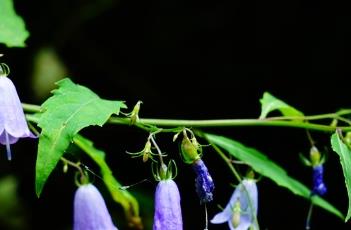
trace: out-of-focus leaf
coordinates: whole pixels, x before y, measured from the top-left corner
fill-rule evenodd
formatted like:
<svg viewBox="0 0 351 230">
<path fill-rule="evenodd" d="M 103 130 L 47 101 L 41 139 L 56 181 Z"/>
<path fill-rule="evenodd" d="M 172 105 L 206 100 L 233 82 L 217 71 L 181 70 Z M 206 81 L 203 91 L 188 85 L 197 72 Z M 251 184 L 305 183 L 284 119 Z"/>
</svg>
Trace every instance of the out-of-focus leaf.
<svg viewBox="0 0 351 230">
<path fill-rule="evenodd" d="M 65 76 L 66 76 L 68 72 L 66 67 L 58 55 L 56 51 L 53 47 L 42 47 L 35 53 L 34 58 L 32 78 L 32 85 L 35 96 L 39 99 L 47 98 L 52 90 L 53 90 L 55 86 L 54 83 L 60 80 Z"/>
<path fill-rule="evenodd" d="M 134 226 L 138 226 L 137 230 L 143 225 L 139 216 L 139 205 L 137 201 L 133 196 L 133 195 L 126 190 L 121 188 L 121 184 L 116 180 L 111 171 L 105 160 L 105 154 L 102 150 L 97 149 L 93 146 L 93 142 L 86 138 L 78 134 L 73 139 L 75 144 L 94 160 L 101 170 L 102 178 L 110 193 L 115 201 L 122 205 L 127 218 L 129 224 Z"/>
<path fill-rule="evenodd" d="M 38 125 L 42 130 L 39 140 L 37 161 L 36 164 L 36 193 L 39 196 L 47 179 L 74 137 L 80 130 L 88 126 L 95 125 L 102 126 L 112 114 L 118 114 L 121 108 L 127 107 L 120 101 L 111 101 L 102 99 L 89 89 L 83 86 L 75 84 L 68 78 L 60 81 L 56 84 L 60 87 L 52 92 L 55 94 L 42 104 L 43 112 L 39 119 Z"/>
<path fill-rule="evenodd" d="M 307 199 L 311 199 L 311 191 L 304 185 L 300 182 L 293 178 L 288 175 L 284 169 L 257 150 L 252 148 L 247 147 L 238 142 L 228 138 L 211 134 L 204 134 L 209 142 L 222 148 L 228 152 L 229 154 L 251 166 L 252 168 L 260 174 L 270 179 L 275 182 L 280 186 L 286 188 L 296 195 L 302 196 Z M 315 204 L 319 206 L 339 217 L 344 218 L 343 214 L 337 209 L 329 203 L 322 198 L 314 196 L 311 201 Z"/>
<path fill-rule="evenodd" d="M 28 38 L 29 34 L 25 27 L 25 24 L 22 18 L 16 14 L 12 0 L 0 0 L 0 43 L 4 43 L 7 47 L 25 47 L 25 40 Z"/>
<path fill-rule="evenodd" d="M 339 155 L 342 168 L 345 180 L 346 187 L 349 200 L 348 209 L 347 215 L 345 221 L 349 220 L 351 216 L 351 151 L 349 147 L 343 142 L 338 132 L 335 132 L 331 137 L 331 144 L 334 151 Z"/>
<path fill-rule="evenodd" d="M 262 119 L 266 118 L 269 113 L 275 110 L 276 110 L 280 111 L 283 115 L 284 116 L 288 116 L 297 117 L 304 116 L 303 113 L 296 109 L 279 99 L 267 92 L 265 92 L 260 100 L 261 106 L 261 113 L 259 118 Z"/>
</svg>

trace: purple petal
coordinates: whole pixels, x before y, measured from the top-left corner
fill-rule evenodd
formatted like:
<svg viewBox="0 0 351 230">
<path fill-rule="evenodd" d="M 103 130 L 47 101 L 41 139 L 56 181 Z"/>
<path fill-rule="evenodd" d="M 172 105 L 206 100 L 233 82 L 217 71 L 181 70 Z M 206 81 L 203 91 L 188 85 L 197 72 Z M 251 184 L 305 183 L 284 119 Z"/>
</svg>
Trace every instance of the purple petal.
<svg viewBox="0 0 351 230">
<path fill-rule="evenodd" d="M 103 198 L 99 192 L 94 185 L 90 184 L 86 184 L 79 187 L 75 193 L 74 202 L 74 230 L 118 230 L 113 224 L 111 217 L 108 211 L 105 203 Z"/>
<path fill-rule="evenodd" d="M 173 180 L 169 179 L 167 180 L 162 180 L 158 183 L 155 194 L 155 210 L 154 219 L 153 230 L 182 230 L 183 228 L 181 209 L 180 202 L 180 196 L 178 188 L 176 184 Z"/>
<path fill-rule="evenodd" d="M 11 136 L 16 138 L 27 137 L 35 137 L 29 130 L 27 125 L 22 106 L 20 101 L 15 87 L 11 80 L 7 77 L 0 77 L 0 132 L 3 136 L 4 129 Z"/>
<path fill-rule="evenodd" d="M 6 133 L 8 133 L 4 130 L 0 135 L 0 143 L 4 145 L 6 145 Z M 13 144 L 17 142 L 19 138 L 11 136 L 12 135 L 8 134 L 8 138 L 9 144 Z"/>
<path fill-rule="evenodd" d="M 200 203 L 205 203 L 209 202 L 213 200 L 213 195 L 212 193 L 214 189 L 214 183 L 212 178 L 208 171 L 207 167 L 201 159 L 200 159 L 196 161 L 195 161 L 193 165 L 192 165 L 194 170 L 196 174 L 195 185 L 196 191 L 200 199 Z"/>
<path fill-rule="evenodd" d="M 313 167 L 313 185 L 312 194 L 323 195 L 327 192 L 327 188 L 325 184 L 324 183 L 323 177 L 324 169 L 322 164 L 320 165 L 316 165 L 318 166 Z"/>
<path fill-rule="evenodd" d="M 225 223 L 223 222 L 228 222 L 229 226 L 231 230 L 247 230 L 253 223 L 254 229 L 258 229 L 255 223 L 255 219 L 257 214 L 258 202 L 258 196 L 257 187 L 255 181 L 251 179 L 244 179 L 236 188 L 231 197 L 229 202 L 226 206 L 224 210 L 216 215 L 210 222 L 214 224 Z M 234 203 L 239 199 L 240 201 L 240 206 L 241 212 L 239 225 L 235 229 L 232 223 Z"/>
<path fill-rule="evenodd" d="M 240 183 L 234 191 L 230 199 L 229 203 L 228 203 L 223 211 L 215 215 L 213 219 L 210 222 L 214 224 L 225 223 L 223 222 L 231 221 L 232 216 L 233 214 L 233 210 L 235 201 L 239 198 L 240 194 L 240 189 L 241 184 Z"/>
</svg>

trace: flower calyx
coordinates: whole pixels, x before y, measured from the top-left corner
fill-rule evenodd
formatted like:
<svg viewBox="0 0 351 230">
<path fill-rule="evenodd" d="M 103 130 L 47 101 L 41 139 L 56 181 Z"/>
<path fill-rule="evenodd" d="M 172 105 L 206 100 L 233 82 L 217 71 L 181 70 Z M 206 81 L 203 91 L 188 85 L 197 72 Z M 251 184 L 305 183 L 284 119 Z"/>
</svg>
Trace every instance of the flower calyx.
<svg viewBox="0 0 351 230">
<path fill-rule="evenodd" d="M 129 119 L 130 117 L 130 123 L 128 124 L 133 125 L 135 125 L 139 120 L 139 115 L 140 107 L 143 102 L 139 100 L 135 105 L 133 108 L 133 110 L 129 113 L 121 113 L 124 115 L 128 117 Z"/>
<path fill-rule="evenodd" d="M 177 168 L 176 164 L 174 160 L 170 160 L 167 167 L 166 165 L 161 163 L 160 167 L 159 164 L 153 162 L 151 166 L 152 172 L 153 175 L 155 180 L 158 181 L 173 179 L 177 176 Z"/>
</svg>

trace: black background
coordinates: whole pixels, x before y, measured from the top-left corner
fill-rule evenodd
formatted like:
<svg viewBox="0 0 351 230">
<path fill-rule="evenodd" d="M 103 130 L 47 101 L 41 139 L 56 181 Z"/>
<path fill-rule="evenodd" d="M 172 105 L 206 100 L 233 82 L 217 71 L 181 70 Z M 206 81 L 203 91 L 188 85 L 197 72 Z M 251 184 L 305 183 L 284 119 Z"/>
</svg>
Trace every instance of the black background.
<svg viewBox="0 0 351 230">
<path fill-rule="evenodd" d="M 307 114 L 316 114 L 333 112 L 341 108 L 351 107 L 348 52 L 350 47 L 350 17 L 344 5 L 331 1 L 183 1 L 139 1 L 135 0 L 109 1 L 15 1 L 16 10 L 23 17 L 31 34 L 24 49 L 0 47 L 4 55 L 1 62 L 6 62 L 11 68 L 11 78 L 16 85 L 23 102 L 40 104 L 44 100 L 34 97 L 30 86 L 34 52 L 45 46 L 53 47 L 67 68 L 73 81 L 90 88 L 103 98 L 124 100 L 130 108 L 139 100 L 143 101 L 141 117 L 185 119 L 242 118 L 257 118 L 260 112 L 259 98 L 268 91 Z M 1 174 L 14 173 L 20 180 L 19 192 L 28 211 L 30 229 L 68 229 L 72 221 L 72 202 L 75 189 L 72 174 L 63 175 L 58 168 L 50 178 L 41 198 L 37 199 L 34 192 L 34 169 L 36 153 L 36 141 L 22 140 L 13 147 L 14 159 L 11 163 L 1 157 Z M 250 127 L 218 128 L 205 129 L 211 132 L 226 135 L 258 149 L 280 164 L 294 177 L 310 186 L 310 169 L 303 166 L 298 159 L 298 153 L 309 153 L 309 144 L 304 130 L 288 128 Z M 136 151 L 142 148 L 148 134 L 134 128 L 115 126 L 102 128 L 87 128 L 83 133 L 95 140 L 96 146 L 106 151 L 108 162 L 122 183 L 131 184 L 151 175 L 148 165 L 123 154 L 125 150 Z M 305 199 L 293 195 L 286 190 L 263 178 L 258 184 L 260 200 L 258 218 L 262 229 L 303 229 L 309 204 Z M 168 152 L 178 162 L 179 174 L 176 179 L 182 196 L 184 229 L 204 229 L 204 212 L 194 192 L 193 173 L 190 167 L 181 163 L 176 145 L 171 142 L 171 136 L 166 134 L 158 139 L 162 149 Z M 329 133 L 311 132 L 319 148 L 329 153 L 329 159 L 325 167 L 325 180 L 329 190 L 325 198 L 345 213 L 347 208 L 347 195 L 337 156 L 330 149 Z M 217 204 L 225 205 L 233 190 L 229 183 L 237 183 L 223 162 L 210 148 L 205 148 L 204 159 L 216 183 L 215 200 L 209 207 L 209 219 L 218 211 Z M 320 209 L 315 207 L 312 222 L 312 229 L 349 229 L 350 225 Z M 98 179 L 96 183 L 102 191 L 116 216 L 114 220 L 119 227 L 125 224 L 119 207 L 114 205 Z M 134 190 L 142 191 L 152 197 L 155 182 L 135 186 Z M 228 229 L 227 224 L 219 225 L 210 225 L 208 229 Z M 94 168 L 93 163 L 86 159 L 86 164 Z M 142 211 L 142 215 L 153 215 Z"/>
</svg>

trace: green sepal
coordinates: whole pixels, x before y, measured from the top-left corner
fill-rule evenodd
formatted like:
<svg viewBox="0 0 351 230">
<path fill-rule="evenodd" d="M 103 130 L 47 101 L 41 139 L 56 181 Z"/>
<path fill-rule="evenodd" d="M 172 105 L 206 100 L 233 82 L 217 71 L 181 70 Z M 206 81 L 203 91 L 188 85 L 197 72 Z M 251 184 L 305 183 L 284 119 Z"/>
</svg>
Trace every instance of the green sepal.
<svg viewBox="0 0 351 230">
<path fill-rule="evenodd" d="M 197 160 L 201 159 L 200 158 L 200 156 L 198 153 L 197 145 L 196 147 L 193 142 L 189 139 L 186 133 L 186 131 L 183 131 L 183 139 L 181 143 L 181 153 L 183 161 L 187 164 L 191 164 Z"/>
</svg>

